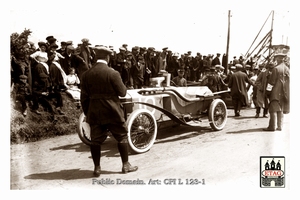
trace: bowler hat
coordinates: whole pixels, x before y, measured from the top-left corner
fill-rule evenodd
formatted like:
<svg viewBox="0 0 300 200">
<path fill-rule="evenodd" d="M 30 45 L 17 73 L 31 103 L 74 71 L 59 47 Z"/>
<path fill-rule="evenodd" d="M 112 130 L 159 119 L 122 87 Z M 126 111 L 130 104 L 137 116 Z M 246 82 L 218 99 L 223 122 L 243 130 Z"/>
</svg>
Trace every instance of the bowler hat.
<svg viewBox="0 0 300 200">
<path fill-rule="evenodd" d="M 161 50 L 167 50 L 168 48 L 169 47 L 165 47 Z"/>
<path fill-rule="evenodd" d="M 46 39 L 48 41 L 53 38 L 55 37 L 51 36 L 47 36 Z"/>
<path fill-rule="evenodd" d="M 47 40 L 49 43 L 50 44 L 54 43 L 58 40 L 56 38 L 50 38 Z"/>
<path fill-rule="evenodd" d="M 155 48 L 153 47 L 148 47 L 148 51 L 155 51 Z"/>
<path fill-rule="evenodd" d="M 63 41 L 62 40 L 61 45 L 67 45 L 67 43 Z"/>
</svg>

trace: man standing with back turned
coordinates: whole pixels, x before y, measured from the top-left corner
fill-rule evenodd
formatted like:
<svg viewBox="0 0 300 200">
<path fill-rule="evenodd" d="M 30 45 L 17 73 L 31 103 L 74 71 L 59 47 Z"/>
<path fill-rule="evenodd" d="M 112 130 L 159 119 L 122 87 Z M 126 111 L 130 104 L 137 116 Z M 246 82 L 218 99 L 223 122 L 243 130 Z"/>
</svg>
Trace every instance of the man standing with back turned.
<svg viewBox="0 0 300 200">
<path fill-rule="evenodd" d="M 123 83 L 119 72 L 109 67 L 108 66 L 109 58 L 112 52 L 111 50 L 103 46 L 94 48 L 97 61 L 94 66 L 84 73 L 82 77 L 81 94 L 81 103 L 83 111 L 91 128 L 91 143 L 90 148 L 94 166 L 94 176 L 99 177 L 101 173 L 100 161 L 101 153 L 101 144 L 107 139 L 106 131 L 109 130 L 117 141 L 117 146 L 123 163 L 122 170 L 123 173 L 132 172 L 137 170 L 138 166 L 131 166 L 128 160 L 128 151 L 127 128 L 121 102 L 120 104 L 119 96 L 124 97 L 127 91 L 126 87 Z"/>
</svg>

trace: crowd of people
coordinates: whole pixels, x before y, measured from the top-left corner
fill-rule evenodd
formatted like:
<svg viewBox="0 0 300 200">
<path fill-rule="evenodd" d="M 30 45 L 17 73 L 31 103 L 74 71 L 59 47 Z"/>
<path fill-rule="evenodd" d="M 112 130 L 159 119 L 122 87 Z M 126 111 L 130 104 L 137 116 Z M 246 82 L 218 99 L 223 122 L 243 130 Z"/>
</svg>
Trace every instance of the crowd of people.
<svg viewBox="0 0 300 200">
<path fill-rule="evenodd" d="M 212 92 L 216 92 L 231 89 L 231 94 L 236 116 L 239 116 L 241 107 L 251 103 L 248 92 L 252 84 L 254 92 L 251 92 L 251 97 L 256 107 L 256 117 L 259 117 L 260 109 L 263 108 L 263 116 L 267 118 L 268 108 L 268 101 L 266 95 L 260 93 L 264 88 L 270 73 L 271 64 L 260 64 L 255 61 L 256 55 L 245 62 L 241 55 L 238 60 L 235 55 L 232 61 L 228 62 L 225 54 L 221 57 L 220 53 L 204 55 L 198 52 L 193 57 L 191 51 L 184 53 L 172 52 L 168 47 L 158 50 L 153 47 L 141 47 L 135 46 L 129 49 L 127 43 L 118 48 L 118 52 L 111 46 L 106 47 L 112 51 L 108 66 L 119 72 L 122 80 L 127 89 L 136 89 L 144 87 L 152 87 L 151 78 L 161 76 L 165 73 L 171 74 L 171 84 L 175 86 L 188 86 L 189 83 L 195 82 L 202 86 L 207 86 Z M 15 87 L 14 91 L 16 100 L 21 102 L 23 115 L 26 116 L 27 112 L 27 107 L 25 102 L 28 101 L 32 103 L 31 110 L 37 114 L 41 114 L 38 110 L 40 104 L 55 117 L 55 113 L 64 114 L 61 92 L 64 91 L 74 99 L 78 106 L 80 106 L 80 85 L 82 74 L 89 69 L 96 63 L 95 48 L 104 45 L 96 45 L 93 48 L 88 38 L 83 38 L 80 44 L 74 45 L 72 41 L 62 41 L 58 46 L 56 37 L 48 36 L 45 42 L 39 42 L 37 49 L 32 42 L 28 44 L 31 51 L 28 57 L 21 58 L 16 59 L 13 55 L 11 59 L 12 73 L 12 81 Z M 236 71 L 241 72 L 246 75 L 241 86 L 241 83 L 237 86 L 232 83 L 231 77 Z M 243 96 L 233 94 L 237 87 L 239 91 L 242 91 Z M 54 110 L 49 100 L 55 99 Z M 225 67 L 228 67 L 228 72 L 224 71 Z"/>
<path fill-rule="evenodd" d="M 173 52 L 166 47 L 159 51 L 152 47 L 147 48 L 134 46 L 131 50 L 127 49 L 128 45 L 124 44 L 120 47 L 118 53 L 110 46 L 96 45 L 92 48 L 87 38 L 82 39 L 82 43 L 75 48 L 71 41 L 61 43 L 61 48 L 56 44 L 56 40 L 52 35 L 46 38 L 47 42 L 39 42 L 36 50 L 34 44 L 28 43 L 30 54 L 11 55 L 12 88 L 13 98 L 21 103 L 23 116 L 27 116 L 27 102 L 31 103 L 31 110 L 37 114 L 41 114 L 38 109 L 41 104 L 51 115 L 54 121 L 56 113 L 64 116 L 63 107 L 64 103 L 61 92 L 65 91 L 81 106 L 91 128 L 91 142 L 90 149 L 94 165 L 94 176 L 99 177 L 101 173 L 100 161 L 101 155 L 101 146 L 107 137 L 106 131 L 109 130 L 117 141 L 122 163 L 122 172 L 125 173 L 137 171 L 139 167 L 129 164 L 128 151 L 127 128 L 124 115 L 119 96 L 125 97 L 127 89 L 137 89 L 145 87 L 152 87 L 151 78 L 160 76 L 166 73 L 171 75 L 172 85 L 184 87 L 191 83 L 206 86 L 213 92 L 224 91 L 230 89 L 235 116 L 239 117 L 241 108 L 249 104 L 248 90 L 253 86 L 252 98 L 256 108 L 256 117 L 258 117 L 262 108 L 264 118 L 269 112 L 270 118 L 268 127 L 262 130 L 269 131 L 282 130 L 284 112 L 289 114 L 289 68 L 284 61 L 286 54 L 274 54 L 274 60 L 263 64 L 256 63 L 252 60 L 245 62 L 242 57 L 233 60 L 229 66 L 229 73 L 223 71 L 228 66 L 226 55 L 220 60 L 221 54 L 202 56 L 199 52 L 194 58 L 190 51 L 184 54 Z"/>
</svg>

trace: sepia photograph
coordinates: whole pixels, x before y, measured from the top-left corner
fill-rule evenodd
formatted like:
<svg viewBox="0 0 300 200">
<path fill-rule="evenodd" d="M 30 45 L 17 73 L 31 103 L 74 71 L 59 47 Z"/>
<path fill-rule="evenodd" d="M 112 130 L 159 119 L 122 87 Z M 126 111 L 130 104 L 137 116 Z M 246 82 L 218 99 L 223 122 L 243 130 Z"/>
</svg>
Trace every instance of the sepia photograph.
<svg viewBox="0 0 300 200">
<path fill-rule="evenodd" d="M 88 0 L 75 2 L 54 0 L 49 2 L 31 0 L 10 2 L 7 11 L 5 44 L 9 45 L 5 52 L 7 62 L 10 66 L 9 74 L 5 74 L 5 97 L 8 101 L 6 108 L 9 117 L 6 124 L 8 130 L 6 142 L 9 162 L 7 172 L 8 182 L 5 186 L 13 196 L 23 196 L 20 190 L 38 197 L 33 191 L 41 195 L 57 196 L 52 190 L 71 191 L 75 194 L 66 193 L 66 197 L 83 198 L 99 191 L 99 199 L 105 195 L 135 198 L 142 197 L 161 196 L 159 192 L 170 197 L 181 197 L 209 195 L 224 197 L 223 191 L 238 197 L 257 195 L 286 197 L 295 186 L 291 171 L 296 158 L 291 154 L 294 150 L 292 143 L 296 143 L 292 129 L 290 74 L 290 58 L 296 47 L 293 38 L 293 8 L 289 1 L 230 1 L 163 0 L 141 1 L 134 0 L 120 1 Z M 80 190 L 91 190 L 88 194 Z"/>
</svg>

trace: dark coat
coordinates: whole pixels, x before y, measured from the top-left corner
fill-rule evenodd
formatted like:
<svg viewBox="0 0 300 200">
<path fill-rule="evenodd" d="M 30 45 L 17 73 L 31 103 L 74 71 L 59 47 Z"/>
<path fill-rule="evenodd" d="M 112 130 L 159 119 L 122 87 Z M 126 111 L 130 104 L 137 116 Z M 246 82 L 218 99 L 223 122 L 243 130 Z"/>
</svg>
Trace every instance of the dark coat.
<svg viewBox="0 0 300 200">
<path fill-rule="evenodd" d="M 253 85 L 252 81 L 248 78 L 247 74 L 241 71 L 238 71 L 231 75 L 228 85 L 229 88 L 231 88 L 231 94 L 232 98 L 239 98 L 241 101 L 243 106 L 246 106 L 248 103 L 248 96 L 247 92 L 246 83 Z"/>
<path fill-rule="evenodd" d="M 35 66 L 34 67 L 32 71 L 32 79 L 33 85 L 36 84 L 45 84 L 46 87 L 52 87 L 50 78 L 49 73 L 46 68 L 45 68 L 43 64 L 39 63 Z M 42 78 L 42 76 L 47 76 L 47 78 Z"/>
<path fill-rule="evenodd" d="M 270 97 L 270 102 L 274 101 L 278 102 L 278 104 L 282 108 L 277 107 L 277 108 L 270 107 L 270 112 L 274 112 L 282 110 L 285 114 L 289 112 L 289 99 L 290 85 L 289 87 L 290 72 L 289 68 L 283 63 L 282 63 L 278 65 L 272 70 L 271 78 L 270 76 L 269 83 L 273 86 Z M 286 93 L 287 99 L 288 100 L 284 100 L 284 97 Z M 285 82 L 285 84 L 282 83 Z"/>
<path fill-rule="evenodd" d="M 78 76 L 81 82 L 81 77 L 84 72 L 89 69 L 87 64 L 80 56 L 75 54 L 71 54 L 70 58 L 67 54 L 65 57 L 65 59 L 62 59 L 62 64 L 61 66 L 63 70 L 64 70 L 67 75 L 69 74 L 69 70 L 71 67 L 75 68 L 75 72 Z"/>
<path fill-rule="evenodd" d="M 80 98 L 83 111 L 87 118 L 87 122 L 90 124 L 102 124 L 100 125 L 116 122 L 125 122 L 123 107 L 120 101 L 119 96 L 124 97 L 127 91 L 126 87 L 123 83 L 119 72 L 111 68 L 105 63 L 95 63 L 94 66 L 87 71 L 82 75 L 81 90 L 81 96 Z"/>
<path fill-rule="evenodd" d="M 222 65 L 221 64 L 219 57 L 215 57 L 212 61 L 212 66 L 218 65 Z"/>
</svg>

